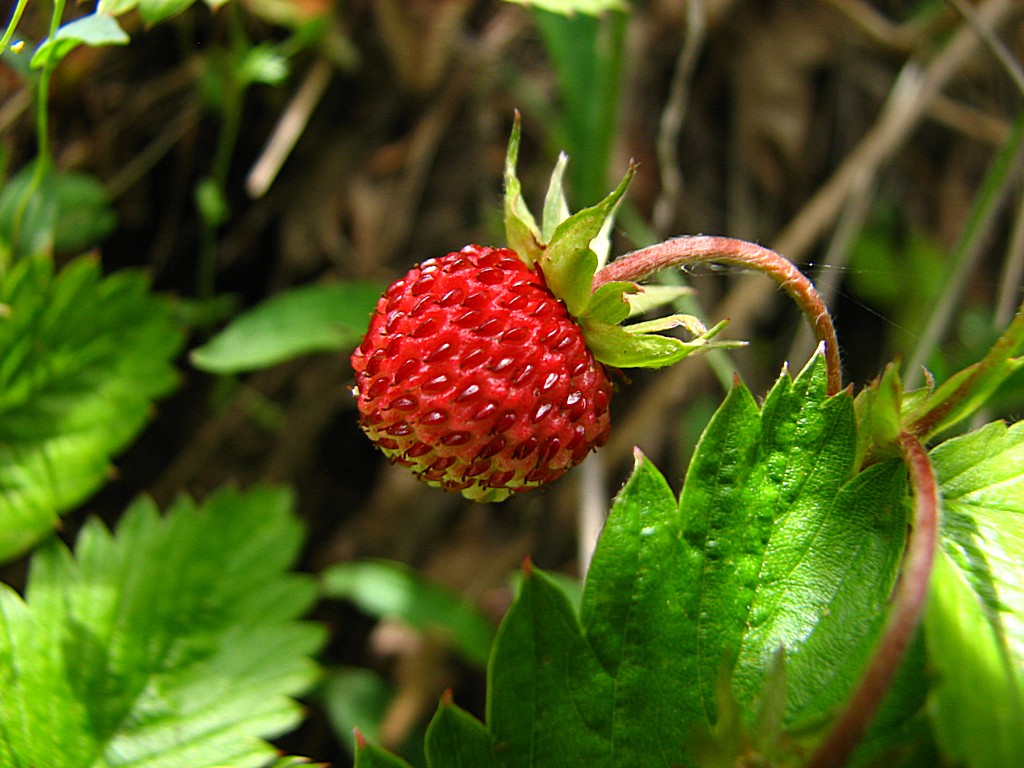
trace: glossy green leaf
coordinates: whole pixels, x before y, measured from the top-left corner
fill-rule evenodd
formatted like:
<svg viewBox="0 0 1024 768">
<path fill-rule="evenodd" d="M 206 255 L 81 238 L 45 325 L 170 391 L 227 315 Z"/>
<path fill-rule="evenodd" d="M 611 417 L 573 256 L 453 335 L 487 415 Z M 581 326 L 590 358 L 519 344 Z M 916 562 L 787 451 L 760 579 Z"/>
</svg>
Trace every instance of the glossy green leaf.
<svg viewBox="0 0 1024 768">
<path fill-rule="evenodd" d="M 589 768 L 608 765 L 609 746 L 607 742 L 614 688 L 585 639 L 574 609 L 566 595 L 545 574 L 531 568 L 499 630 L 489 665 L 487 723 L 494 740 L 494 752 L 502 768 L 540 768 L 546 766 Z"/>
<path fill-rule="evenodd" d="M 54 66 L 69 53 L 80 45 L 95 47 L 114 45 L 126 45 L 130 39 L 128 35 L 120 26 L 113 16 L 98 11 L 60 26 L 55 34 L 41 43 L 37 48 L 31 60 L 31 67 Z"/>
<path fill-rule="evenodd" d="M 932 579 L 932 590 L 925 621 L 929 658 L 937 673 L 931 704 L 933 722 L 939 742 L 952 757 L 970 768 L 991 768 L 1013 764 L 1024 751 L 1024 637 L 1024 487 L 1024 421 L 1009 427 L 999 422 L 937 446 L 931 455 L 944 503 L 943 542 Z"/>
<path fill-rule="evenodd" d="M 785 647 L 788 681 L 787 721 L 800 721 L 826 713 L 849 692 L 877 632 L 902 549 L 905 488 L 897 465 L 884 465 L 853 477 L 856 443 L 852 398 L 845 394 L 827 399 L 824 359 L 817 354 L 795 381 L 784 374 L 769 393 L 760 412 L 747 389 L 735 386 L 703 435 L 688 472 L 680 502 L 687 541 L 705 555 L 699 580 L 700 601 L 696 607 L 699 669 L 697 691 L 709 719 L 713 719 L 716 681 L 725 664 L 735 668 L 733 686 L 742 704 L 748 704 L 759 694 L 770 661 L 779 647 Z"/>
<path fill-rule="evenodd" d="M 245 493 L 225 491 L 213 495 L 200 507 L 182 498 L 163 517 L 147 499 L 132 504 L 113 534 L 95 519 L 80 531 L 74 554 L 53 540 L 33 556 L 25 600 L 4 587 L 0 599 L 0 687 L 5 693 L 0 713 L 0 751 L 5 765 L 55 768 L 116 765 L 131 768 L 166 766 L 261 766 L 272 760 L 277 752 L 262 740 L 290 730 L 301 718 L 301 708 L 291 698 L 312 684 L 318 672 L 311 658 L 325 638 L 321 627 L 297 620 L 317 595 L 311 579 L 286 572 L 298 555 L 303 532 L 286 490 L 262 487 Z"/>
<path fill-rule="evenodd" d="M 109 477 L 111 458 L 134 438 L 151 416 L 153 400 L 171 391 L 178 381 L 172 362 L 183 340 L 171 319 L 170 306 L 150 293 L 147 281 L 140 273 L 126 271 L 104 278 L 94 260 L 79 258 L 55 276 L 50 261 L 26 258 L 0 279 L 0 418 L 0 561 L 22 553 L 52 530 L 58 515 L 82 501 Z"/>
<path fill-rule="evenodd" d="M 366 743 L 357 747 L 354 768 L 412 768 L 407 762 L 391 754 L 375 744 Z"/>
<path fill-rule="evenodd" d="M 425 739 L 425 749 L 428 768 L 469 768 L 491 766 L 496 764 L 491 737 L 485 726 L 478 720 L 456 706 L 446 696 L 428 727 Z"/>
<path fill-rule="evenodd" d="M 373 310 L 383 290 L 383 286 L 369 283 L 335 283 L 302 287 L 273 297 L 238 316 L 208 342 L 192 351 L 191 358 L 194 365 L 209 372 L 222 374 L 239 373 L 268 367 L 307 353 L 326 351 L 349 351 L 365 334 Z"/>
<path fill-rule="evenodd" d="M 375 561 L 362 561 L 336 564 L 322 572 L 322 591 L 325 597 L 350 600 L 362 610 L 371 615 L 398 619 L 419 630 L 439 633 L 468 659 L 482 666 L 487 663 L 495 630 L 491 624 L 476 607 L 452 592 L 425 580 L 409 568 L 397 562 Z"/>
<path fill-rule="evenodd" d="M 617 498 L 593 557 L 583 596 L 581 617 L 588 639 L 609 681 L 594 689 L 592 707 L 601 706 L 600 696 L 608 696 L 604 726 L 608 749 L 603 765 L 682 764 L 692 729 L 702 714 L 696 695 L 697 661 L 696 608 L 701 556 L 683 541 L 677 500 L 663 477 L 651 463 L 638 454 L 633 474 Z M 657 754 L 656 764 L 647 762 Z"/>
</svg>

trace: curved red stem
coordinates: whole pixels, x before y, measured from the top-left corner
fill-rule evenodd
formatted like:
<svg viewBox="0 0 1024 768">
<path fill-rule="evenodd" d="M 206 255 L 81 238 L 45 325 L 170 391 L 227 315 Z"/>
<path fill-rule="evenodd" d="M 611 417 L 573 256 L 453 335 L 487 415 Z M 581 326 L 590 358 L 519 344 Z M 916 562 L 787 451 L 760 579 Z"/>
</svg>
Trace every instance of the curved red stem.
<svg viewBox="0 0 1024 768">
<path fill-rule="evenodd" d="M 607 282 L 620 281 L 637 282 L 662 269 L 712 262 L 728 264 L 755 269 L 774 279 L 800 307 L 819 340 L 824 342 L 826 361 L 828 368 L 828 394 L 837 394 L 842 387 L 841 365 L 835 328 L 827 308 L 811 282 L 795 265 L 774 251 L 756 244 L 732 238 L 713 236 L 686 236 L 672 239 L 626 254 L 605 267 L 596 274 L 593 283 L 594 289 Z"/>
</svg>

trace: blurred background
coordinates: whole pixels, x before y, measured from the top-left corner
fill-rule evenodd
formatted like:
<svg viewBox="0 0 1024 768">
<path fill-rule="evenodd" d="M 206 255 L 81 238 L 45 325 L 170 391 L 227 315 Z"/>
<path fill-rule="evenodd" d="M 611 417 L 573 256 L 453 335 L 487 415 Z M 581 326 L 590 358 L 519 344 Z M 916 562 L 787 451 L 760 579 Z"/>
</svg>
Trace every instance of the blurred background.
<svg viewBox="0 0 1024 768">
<path fill-rule="evenodd" d="M 132 40 L 126 47 L 78 48 L 54 71 L 50 100 L 51 147 L 58 169 L 83 173 L 102 194 L 79 200 L 80 220 L 58 250 L 63 259 L 95 247 L 106 271 L 141 266 L 175 302 L 194 348 L 237 313 L 302 285 L 354 283 L 384 286 L 418 262 L 475 243 L 501 245 L 501 175 L 514 109 L 524 116 L 519 172 L 528 201 L 537 210 L 559 150 L 569 153 L 569 199 L 574 209 L 599 201 L 634 159 L 641 165 L 617 221 L 612 256 L 679 234 L 727 234 L 773 247 L 811 273 L 835 312 L 848 382 L 859 390 L 895 357 L 919 386 L 923 365 L 939 380 L 980 357 L 1020 304 L 1024 248 L 1024 198 L 1021 194 L 1024 4 L 1007 0 L 675 0 L 514 3 L 497 0 L 233 0 L 217 7 L 197 3 L 156 24 L 130 13 L 119 18 Z M 663 276 L 696 289 L 686 306 L 709 325 L 729 317 L 725 338 L 750 341 L 745 349 L 690 359 L 669 371 L 629 373 L 613 403 L 613 436 L 608 446 L 552 487 L 490 507 L 429 488 L 384 461 L 358 429 L 347 350 L 304 355 L 251 372 L 214 376 L 181 359 L 182 382 L 138 441 L 117 460 L 118 476 L 83 508 L 112 520 L 141 491 L 164 504 L 183 491 L 200 497 L 224 483 L 278 482 L 293 485 L 309 535 L 303 569 L 381 558 L 402 563 L 498 622 L 511 598 L 510 579 L 527 553 L 542 567 L 576 579 L 610 499 L 629 473 L 634 445 L 644 450 L 679 490 L 693 446 L 736 371 L 755 393 L 764 393 L 786 361 L 798 370 L 814 348 L 797 312 L 764 277 L 711 269 Z M 448 637 L 415 630 L 369 600 L 326 600 L 315 617 L 331 627 L 324 685 L 310 698 L 308 723 L 281 742 L 283 749 L 346 766 L 353 725 L 414 761 L 423 726 L 447 687 L 461 706 L 482 714 L 485 676 L 479 658 Z M 7 54 L 0 61 L 0 145 L 8 179 L 36 156 L 35 111 L 27 62 Z M 990 418 L 1024 413 L 1020 375 L 999 392 Z M 45 37 L 50 9 L 30 3 L 18 30 L 27 39 Z M 64 531 L 71 539 L 83 515 L 71 515 Z"/>
</svg>

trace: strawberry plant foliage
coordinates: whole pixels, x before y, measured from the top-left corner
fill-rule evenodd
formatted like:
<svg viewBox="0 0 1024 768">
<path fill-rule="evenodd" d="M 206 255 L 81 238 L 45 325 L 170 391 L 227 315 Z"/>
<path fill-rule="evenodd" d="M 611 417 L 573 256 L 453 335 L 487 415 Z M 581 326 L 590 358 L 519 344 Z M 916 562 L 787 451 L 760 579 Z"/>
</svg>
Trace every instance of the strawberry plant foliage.
<svg viewBox="0 0 1024 768">
<path fill-rule="evenodd" d="M 57 768 L 95 766 L 266 766 L 276 752 L 260 739 L 283 733 L 298 723 L 302 711 L 291 698 L 313 683 L 317 670 L 310 657 L 323 642 L 323 628 L 297 620 L 317 595 L 313 580 L 286 572 L 296 558 L 302 537 L 302 526 L 292 513 L 289 492 L 264 486 L 245 493 L 222 490 L 200 506 L 182 498 L 163 516 L 144 498 L 131 506 L 112 535 L 97 519 L 85 524 L 73 553 L 53 539 L 33 555 L 25 599 L 4 585 L 0 594 L 0 765 Z"/>
<path fill-rule="evenodd" d="M 133 271 L 102 277 L 98 263 L 86 257 L 72 262 L 57 274 L 48 259 L 21 259 L 0 277 L 0 539 L 0 560 L 17 556 L 52 530 L 58 515 L 80 502 L 109 478 L 111 457 L 127 445 L 151 416 L 153 400 L 169 392 L 178 380 L 171 362 L 183 340 L 172 320 L 168 304 L 150 293 L 144 276 Z"/>
<path fill-rule="evenodd" d="M 780 727 L 795 729 L 831 714 L 851 690 L 877 636 L 900 556 L 905 519 L 906 482 L 898 462 L 881 463 L 861 473 L 855 472 L 856 436 L 852 398 L 846 393 L 827 397 L 824 361 L 818 355 L 795 380 L 784 373 L 759 409 L 747 388 L 737 383 L 701 439 L 678 502 L 658 471 L 642 457 L 614 506 L 596 550 L 578 615 L 563 592 L 544 573 L 531 569 L 499 632 L 490 661 L 487 722 L 493 761 L 464 764 L 515 766 L 694 765 L 694 735 L 717 721 L 716 694 L 724 675 L 731 677 L 732 694 L 745 712 L 753 712 L 766 688 L 778 649 L 785 649 L 786 682 Z M 430 741 L 442 738 L 476 755 L 485 750 L 480 724 L 455 715 L 446 702 L 428 734 L 427 754 L 441 754 Z M 451 765 L 438 757 L 430 766 Z"/>
<path fill-rule="evenodd" d="M 925 635 L 938 680 L 932 695 L 935 728 L 939 742 L 949 754 L 972 768 L 992 768 L 1016 763 L 1024 749 L 1020 726 L 1024 719 L 1024 551 L 1024 421 L 1008 427 L 998 422 L 938 446 L 931 454 L 943 489 L 945 536 L 932 583 L 932 596 L 925 619 Z"/>
</svg>

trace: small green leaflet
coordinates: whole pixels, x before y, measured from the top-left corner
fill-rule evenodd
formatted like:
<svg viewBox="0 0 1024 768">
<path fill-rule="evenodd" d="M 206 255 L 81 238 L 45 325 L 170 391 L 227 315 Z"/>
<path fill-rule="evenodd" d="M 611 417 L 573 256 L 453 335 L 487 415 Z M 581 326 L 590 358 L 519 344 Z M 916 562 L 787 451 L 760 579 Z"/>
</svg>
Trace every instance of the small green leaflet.
<svg viewBox="0 0 1024 768">
<path fill-rule="evenodd" d="M 191 358 L 194 365 L 206 371 L 221 374 L 241 373 L 268 367 L 311 352 L 349 350 L 364 336 L 373 310 L 384 288 L 376 283 L 335 283 L 301 287 L 274 297 L 239 315 L 207 343 L 191 352 Z"/>
<path fill-rule="evenodd" d="M 20 767 L 73 768 L 153 768 L 167 766 L 256 768 L 272 762 L 277 752 L 262 740 L 291 730 L 303 716 L 292 697 L 308 688 L 318 675 L 312 656 L 325 640 L 322 627 L 298 620 L 317 596 L 313 579 L 287 572 L 297 557 L 303 533 L 288 491 L 263 486 L 246 492 L 220 490 L 200 506 L 181 498 L 164 516 L 145 498 L 130 506 L 113 534 L 95 519 L 82 529 L 73 554 L 53 539 L 33 556 L 25 599 L 6 586 L 0 587 L 0 689 L 5 693 L 0 712 L 0 764 Z"/>
<path fill-rule="evenodd" d="M 51 253 L 79 254 L 96 245 L 116 227 L 117 219 L 102 184 L 93 175 L 72 171 L 57 171 L 52 168 L 38 169 L 37 161 L 29 164 L 8 181 L 0 194 L 0 253 L 7 252 L 15 259 Z M 0 263 L 6 260 L 0 255 Z"/>
<path fill-rule="evenodd" d="M 0 561 L 19 555 L 51 531 L 58 515 L 82 501 L 109 477 L 111 457 L 128 444 L 152 415 L 153 400 L 173 390 L 178 380 L 172 361 L 182 344 L 182 334 L 172 321 L 169 304 L 150 293 L 146 279 L 139 272 L 125 271 L 104 278 L 96 261 L 84 257 L 70 263 L 57 276 L 47 259 L 22 259 L 0 278 L 0 425 Z"/>
<path fill-rule="evenodd" d="M 348 745 L 352 734 L 357 727 L 370 741 L 377 739 L 376 730 L 393 698 L 393 691 L 388 681 L 375 671 L 365 668 L 344 666 L 332 668 L 326 671 L 323 680 L 317 689 L 316 694 L 322 705 L 338 738 Z"/>
<path fill-rule="evenodd" d="M 994 768 L 1017 763 L 1024 750 L 1024 588 L 1024 421 L 1009 427 L 999 421 L 939 445 L 931 453 L 944 504 L 943 545 L 936 562 L 925 623 L 929 659 L 937 674 L 931 701 L 932 720 L 939 743 L 948 754 L 970 768 Z"/>
<path fill-rule="evenodd" d="M 893 460 L 854 474 L 857 451 L 853 402 L 848 393 L 826 397 L 827 372 L 818 354 L 795 380 L 784 373 L 759 409 L 749 390 L 737 383 L 705 431 L 678 502 L 662 475 L 639 454 L 634 472 L 616 500 L 594 555 L 579 611 L 550 577 L 530 567 L 496 638 L 489 667 L 486 731 L 494 758 L 491 764 L 509 768 L 587 768 L 697 766 L 695 734 L 710 729 L 717 716 L 721 681 L 725 678 L 745 723 L 761 715 L 765 744 L 787 745 L 781 731 L 824 721 L 849 694 L 876 639 L 902 552 L 907 492 L 902 465 Z M 488 743 L 479 724 L 460 723 L 437 731 L 466 754 L 487 755 Z M 442 754 L 441 749 L 428 736 L 427 754 Z M 738 755 L 744 743 L 723 745 Z"/>
</svg>

